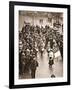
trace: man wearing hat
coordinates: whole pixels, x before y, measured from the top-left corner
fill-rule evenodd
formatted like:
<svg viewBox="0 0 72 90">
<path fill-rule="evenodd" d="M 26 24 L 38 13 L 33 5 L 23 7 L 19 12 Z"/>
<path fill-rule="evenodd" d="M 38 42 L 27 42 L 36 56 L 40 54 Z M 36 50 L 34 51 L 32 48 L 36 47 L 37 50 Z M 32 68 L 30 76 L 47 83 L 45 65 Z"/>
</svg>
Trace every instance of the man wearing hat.
<svg viewBox="0 0 72 90">
<path fill-rule="evenodd" d="M 32 59 L 30 67 L 31 69 L 31 74 L 32 78 L 35 78 L 36 69 L 38 66 L 38 62 L 37 62 L 35 57 L 33 57 L 33 61 Z"/>
<path fill-rule="evenodd" d="M 25 53 L 23 51 L 22 54 L 21 58 L 22 66 L 22 75 L 25 71 L 26 61 L 25 57 Z"/>
</svg>

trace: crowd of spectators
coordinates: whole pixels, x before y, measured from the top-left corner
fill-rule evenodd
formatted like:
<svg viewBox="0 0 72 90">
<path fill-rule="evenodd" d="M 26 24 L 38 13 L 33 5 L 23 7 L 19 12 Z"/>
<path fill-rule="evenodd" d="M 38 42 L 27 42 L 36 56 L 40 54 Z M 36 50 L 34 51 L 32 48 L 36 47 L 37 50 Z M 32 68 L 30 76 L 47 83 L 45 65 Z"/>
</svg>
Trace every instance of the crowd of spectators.
<svg viewBox="0 0 72 90">
<path fill-rule="evenodd" d="M 53 30 L 55 29 L 48 27 L 50 26 L 45 26 L 45 28 L 43 27 L 39 27 L 38 25 L 36 26 L 35 26 L 28 24 L 24 26 L 23 26 L 21 31 L 19 31 L 19 73 L 22 74 L 25 72 L 30 72 L 28 71 L 32 68 L 32 64 L 34 64 L 33 69 L 34 67 L 37 68 L 35 67 L 39 66 L 32 61 L 36 61 L 37 55 L 38 51 L 39 52 L 41 53 L 42 49 L 43 51 L 48 49 L 50 47 L 52 50 L 56 43 L 57 45 L 55 46 L 58 46 L 62 57 L 63 59 L 63 35 L 61 35 L 57 30 Z M 50 43 L 50 46 L 48 46 L 48 43 Z"/>
</svg>

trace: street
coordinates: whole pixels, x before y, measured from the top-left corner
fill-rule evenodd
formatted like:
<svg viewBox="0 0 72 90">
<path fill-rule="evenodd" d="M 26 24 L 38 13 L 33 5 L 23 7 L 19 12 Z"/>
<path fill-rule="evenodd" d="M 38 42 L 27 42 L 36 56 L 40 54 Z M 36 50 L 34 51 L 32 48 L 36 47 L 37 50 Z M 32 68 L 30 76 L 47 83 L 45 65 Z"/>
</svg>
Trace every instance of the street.
<svg viewBox="0 0 72 90">
<path fill-rule="evenodd" d="M 56 54 L 60 54 L 58 53 L 60 52 L 56 53 L 55 57 L 56 56 L 55 60 L 54 58 L 54 63 L 52 67 L 53 68 L 50 68 L 48 63 L 49 61 L 48 57 L 48 53 L 46 51 L 46 49 L 43 54 L 43 55 L 42 57 L 40 52 L 38 52 L 37 56 L 38 66 L 36 70 L 35 78 L 51 78 L 51 75 L 54 74 L 56 78 L 57 77 L 62 77 L 63 75 L 63 63 L 61 58 L 62 57 Z M 31 77 L 31 71 L 29 72 L 27 72 L 20 76 L 19 78 L 22 79 L 30 79 Z M 58 56 L 58 57 L 57 58 L 57 56 Z"/>
<path fill-rule="evenodd" d="M 50 78 L 53 73 L 55 76 L 56 77 L 62 77 L 63 75 L 63 63 L 61 59 L 61 56 L 57 57 L 59 58 L 54 59 L 54 64 L 51 69 L 50 67 L 49 69 L 49 63 L 48 65 L 49 60 L 48 59 L 48 55 L 46 51 L 43 53 L 43 54 L 42 58 L 39 52 L 38 55 L 37 60 L 39 64 L 38 68 L 37 66 L 36 74 L 36 78 Z"/>
</svg>

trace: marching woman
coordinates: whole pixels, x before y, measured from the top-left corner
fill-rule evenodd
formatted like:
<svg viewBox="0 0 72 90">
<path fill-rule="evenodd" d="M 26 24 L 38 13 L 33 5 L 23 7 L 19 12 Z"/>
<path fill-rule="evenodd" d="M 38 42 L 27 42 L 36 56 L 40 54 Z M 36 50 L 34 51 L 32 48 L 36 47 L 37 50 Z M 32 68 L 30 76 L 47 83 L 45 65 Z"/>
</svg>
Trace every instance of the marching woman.
<svg viewBox="0 0 72 90">
<path fill-rule="evenodd" d="M 49 67 L 53 67 L 52 66 L 54 63 L 54 53 L 52 49 L 50 49 L 48 53 L 49 61 Z"/>
</svg>

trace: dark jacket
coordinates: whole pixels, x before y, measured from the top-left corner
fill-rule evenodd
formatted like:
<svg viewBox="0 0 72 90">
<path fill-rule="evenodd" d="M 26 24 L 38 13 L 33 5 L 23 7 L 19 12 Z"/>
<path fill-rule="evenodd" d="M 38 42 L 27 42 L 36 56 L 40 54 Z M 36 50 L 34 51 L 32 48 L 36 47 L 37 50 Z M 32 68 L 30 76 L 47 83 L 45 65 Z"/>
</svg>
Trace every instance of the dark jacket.
<svg viewBox="0 0 72 90">
<path fill-rule="evenodd" d="M 31 70 L 36 70 L 37 65 L 38 67 L 38 62 L 36 60 L 32 60 L 32 61 L 30 66 Z"/>
</svg>

